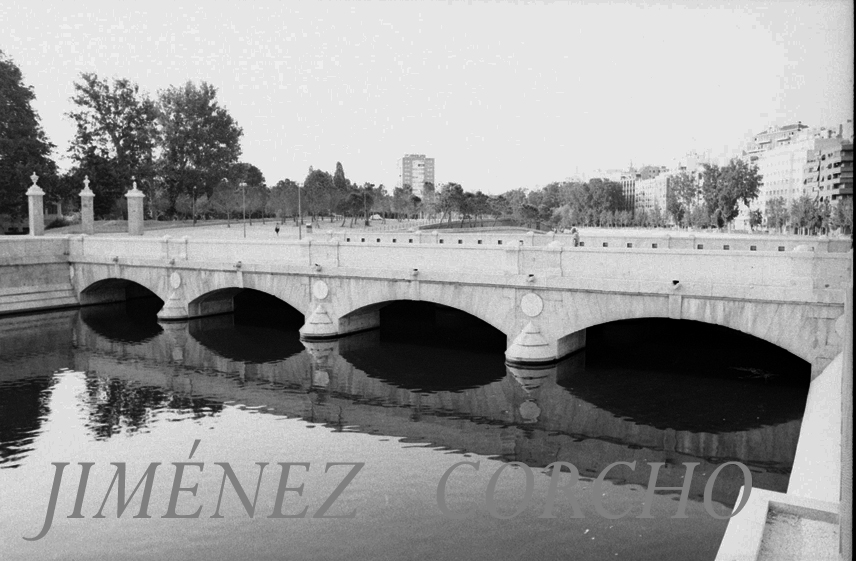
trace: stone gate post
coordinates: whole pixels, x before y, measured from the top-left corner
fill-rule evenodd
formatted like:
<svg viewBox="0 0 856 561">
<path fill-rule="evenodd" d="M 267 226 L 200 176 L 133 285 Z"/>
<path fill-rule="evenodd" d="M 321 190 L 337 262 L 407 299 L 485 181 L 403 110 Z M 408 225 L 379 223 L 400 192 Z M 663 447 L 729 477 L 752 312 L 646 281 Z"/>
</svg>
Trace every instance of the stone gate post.
<svg viewBox="0 0 856 561">
<path fill-rule="evenodd" d="M 39 177 L 35 172 L 31 176 L 32 184 L 26 193 L 28 198 L 29 232 L 30 236 L 40 236 L 44 235 L 45 226 L 44 221 L 44 205 L 43 200 L 45 193 L 37 184 Z"/>
<path fill-rule="evenodd" d="M 82 233 L 88 235 L 94 235 L 94 210 L 93 201 L 95 194 L 90 190 L 89 185 L 90 181 L 87 174 L 84 180 L 84 188 L 79 195 L 81 199 L 81 219 Z"/>
<path fill-rule="evenodd" d="M 145 195 L 137 188 L 136 182 L 132 176 L 132 188 L 126 194 L 128 209 L 128 231 L 129 235 L 143 235 L 144 227 L 144 223 L 143 200 Z"/>
</svg>

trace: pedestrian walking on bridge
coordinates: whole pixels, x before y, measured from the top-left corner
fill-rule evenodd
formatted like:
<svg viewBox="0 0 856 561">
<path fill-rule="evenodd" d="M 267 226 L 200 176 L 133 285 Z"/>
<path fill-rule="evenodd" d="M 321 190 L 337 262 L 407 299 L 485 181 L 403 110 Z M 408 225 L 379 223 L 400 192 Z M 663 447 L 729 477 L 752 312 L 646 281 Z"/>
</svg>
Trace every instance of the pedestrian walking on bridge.
<svg viewBox="0 0 856 561">
<path fill-rule="evenodd" d="M 278 224 L 276 225 L 275 226 L 275 232 L 278 237 L 279 231 L 280 233 L 280 228 Z"/>
</svg>

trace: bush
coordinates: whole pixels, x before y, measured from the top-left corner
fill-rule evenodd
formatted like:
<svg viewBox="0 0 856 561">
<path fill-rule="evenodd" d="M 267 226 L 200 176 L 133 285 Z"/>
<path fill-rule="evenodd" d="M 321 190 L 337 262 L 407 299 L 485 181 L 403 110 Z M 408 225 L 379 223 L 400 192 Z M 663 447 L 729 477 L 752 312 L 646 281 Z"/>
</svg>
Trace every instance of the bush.
<svg viewBox="0 0 856 561">
<path fill-rule="evenodd" d="M 57 217 L 52 221 L 45 226 L 46 230 L 68 226 L 72 225 L 73 221 L 65 217 Z"/>
</svg>

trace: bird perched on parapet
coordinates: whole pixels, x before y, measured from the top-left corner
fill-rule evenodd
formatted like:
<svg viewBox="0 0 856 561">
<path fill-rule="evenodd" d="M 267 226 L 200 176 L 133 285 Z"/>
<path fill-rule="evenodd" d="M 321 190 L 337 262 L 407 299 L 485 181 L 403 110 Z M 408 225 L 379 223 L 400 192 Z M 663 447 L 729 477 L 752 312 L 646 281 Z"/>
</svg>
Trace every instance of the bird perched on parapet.
<svg viewBox="0 0 856 561">
<path fill-rule="evenodd" d="M 279 225 L 275 225 L 275 232 L 277 237 L 280 231 Z"/>
</svg>

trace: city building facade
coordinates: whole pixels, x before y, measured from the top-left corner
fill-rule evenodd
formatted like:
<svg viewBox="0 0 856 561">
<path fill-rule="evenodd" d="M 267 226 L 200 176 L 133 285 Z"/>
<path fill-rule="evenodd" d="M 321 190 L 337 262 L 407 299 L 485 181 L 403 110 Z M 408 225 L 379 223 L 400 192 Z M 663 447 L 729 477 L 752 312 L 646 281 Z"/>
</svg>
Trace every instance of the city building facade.
<svg viewBox="0 0 856 561">
<path fill-rule="evenodd" d="M 804 192 L 817 200 L 825 200 L 835 204 L 844 198 L 853 197 L 853 143 L 844 139 L 834 139 L 838 141 L 831 145 L 810 152 L 805 170 L 804 187 Z"/>
<path fill-rule="evenodd" d="M 671 185 L 672 172 L 662 172 L 653 177 L 645 179 L 640 178 L 635 181 L 634 204 L 634 211 L 638 213 L 643 210 L 650 215 L 656 208 L 662 213 L 666 213 L 666 203 L 668 190 Z"/>
<path fill-rule="evenodd" d="M 435 162 L 434 158 L 429 158 L 422 154 L 408 154 L 398 160 L 398 186 L 410 185 L 416 195 L 422 197 L 425 183 L 435 184 Z"/>
</svg>

